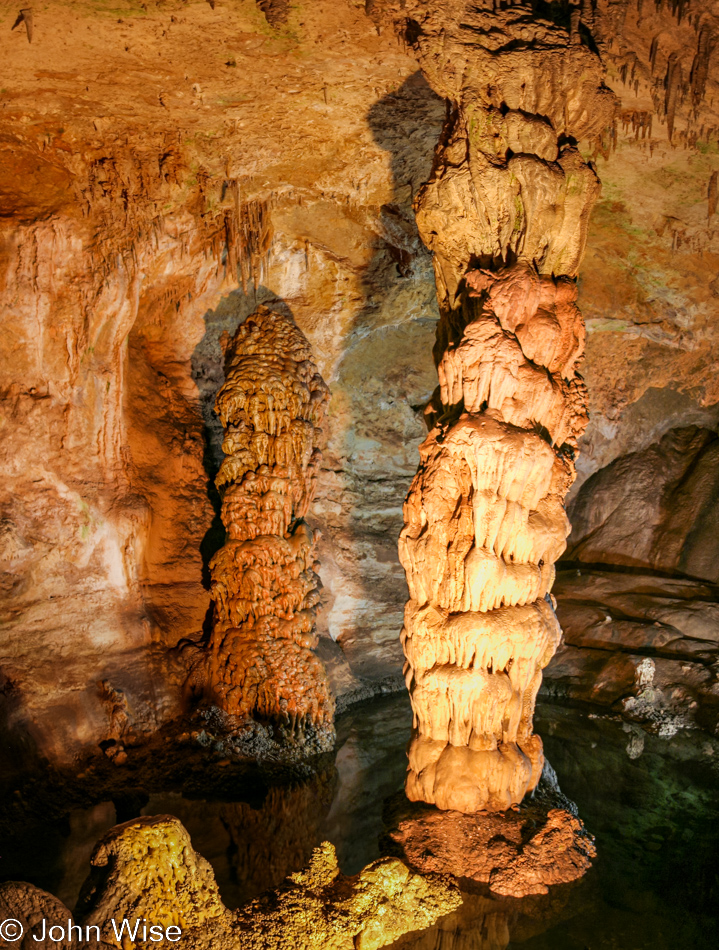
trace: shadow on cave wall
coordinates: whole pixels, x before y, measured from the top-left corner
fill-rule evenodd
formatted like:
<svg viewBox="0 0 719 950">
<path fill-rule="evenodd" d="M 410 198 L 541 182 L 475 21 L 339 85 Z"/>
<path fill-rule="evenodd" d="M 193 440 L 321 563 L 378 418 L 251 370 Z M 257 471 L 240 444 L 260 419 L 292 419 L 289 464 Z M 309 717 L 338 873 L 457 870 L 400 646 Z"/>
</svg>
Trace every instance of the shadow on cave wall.
<svg viewBox="0 0 719 950">
<path fill-rule="evenodd" d="M 401 687 L 402 654 L 399 639 L 407 588 L 398 559 L 397 542 L 402 523 L 401 506 L 420 459 L 414 447 L 426 436 L 422 410 L 437 383 L 431 355 L 438 316 L 431 259 L 419 236 L 411 203 L 430 174 L 435 149 L 446 114 L 445 102 L 433 92 L 419 70 L 371 105 L 365 119 L 375 142 L 390 158 L 392 195 L 378 210 L 371 227 L 377 232 L 374 253 L 360 280 L 363 302 L 347 332 L 336 384 L 348 401 L 349 423 L 344 477 L 348 492 L 357 497 L 333 546 L 346 546 L 352 553 L 354 594 L 362 603 L 352 607 L 356 616 L 341 616 L 343 634 L 340 642 L 356 676 L 375 682 L 393 677 L 393 688 Z"/>
<path fill-rule="evenodd" d="M 401 504 L 416 469 L 418 454 L 405 446 L 424 438 L 423 408 L 437 382 L 431 356 L 437 317 L 431 258 L 417 232 L 411 201 L 430 173 L 434 151 L 446 113 L 445 102 L 433 93 L 419 71 L 374 103 L 365 118 L 376 144 L 390 156 L 392 196 L 379 210 L 371 225 L 377 233 L 373 256 L 359 280 L 363 302 L 346 334 L 343 357 L 333 387 L 347 399 L 347 445 L 338 453 L 344 488 L 328 501 L 344 506 L 340 517 L 318 526 L 318 515 L 312 515 L 313 525 L 321 527 L 335 554 L 341 561 L 334 595 L 343 597 L 342 580 L 350 571 L 353 602 L 341 621 L 351 632 L 340 642 L 355 675 L 374 681 L 391 676 L 400 684 L 402 661 L 399 636 L 407 590 L 397 553 L 397 538 L 402 524 Z M 205 315 L 206 330 L 191 359 L 191 375 L 198 388 L 205 437 L 204 460 L 207 493 L 215 516 L 201 543 L 204 587 L 210 588 L 209 561 L 225 541 L 220 516 L 220 498 L 213 482 L 222 460 L 222 428 L 213 411 L 214 399 L 224 380 L 221 334 L 234 335 L 239 324 L 261 303 L 294 317 L 286 301 L 264 285 L 230 293 Z M 352 458 L 357 445 L 377 443 L 376 458 Z M 319 630 L 327 634 L 332 605 L 330 597 Z M 357 498 L 349 511 L 342 495 Z M 212 608 L 211 604 L 203 628 L 208 635 Z"/>
<path fill-rule="evenodd" d="M 434 151 L 445 116 L 445 102 L 434 94 L 419 71 L 374 103 L 365 117 L 376 144 L 391 157 L 392 196 L 380 209 L 373 225 L 377 233 L 374 256 L 359 281 L 364 302 L 348 330 L 338 386 L 348 398 L 349 439 L 375 441 L 400 458 L 408 441 L 420 442 L 424 435 L 423 408 L 436 383 L 431 354 L 437 317 L 431 258 L 419 238 L 412 208 L 413 198 L 430 173 Z M 397 538 L 401 525 L 401 505 L 419 459 L 410 449 L 410 462 L 395 470 L 392 462 L 376 466 L 353 462 L 351 450 L 340 454 L 346 486 L 359 500 L 359 514 L 342 514 L 345 523 L 336 528 L 323 526 L 335 551 L 351 555 L 355 596 L 363 603 L 348 624 L 355 630 L 342 645 L 355 673 L 372 680 L 401 675 L 402 658 L 398 638 L 407 592 L 397 553 Z M 198 388 L 205 435 L 204 460 L 207 494 L 214 508 L 214 518 L 201 543 L 204 587 L 210 588 L 209 561 L 225 540 L 220 516 L 220 499 L 213 482 L 222 460 L 222 428 L 213 411 L 214 399 L 224 380 L 221 334 L 234 335 L 238 325 L 262 303 L 294 317 L 286 301 L 264 285 L 230 293 L 205 315 L 206 330 L 191 359 L 191 375 Z M 392 366 L 392 353 L 401 351 L 405 345 L 414 346 L 426 365 L 417 373 L 414 356 L 404 354 L 398 366 Z M 382 623 L 384 638 L 379 645 L 375 633 Z M 208 634 L 212 604 L 203 627 Z M 409 313 L 405 302 L 410 299 L 416 313 Z M 378 366 L 372 363 L 374 353 L 380 357 Z M 383 403 L 395 408 L 384 414 Z"/>
</svg>

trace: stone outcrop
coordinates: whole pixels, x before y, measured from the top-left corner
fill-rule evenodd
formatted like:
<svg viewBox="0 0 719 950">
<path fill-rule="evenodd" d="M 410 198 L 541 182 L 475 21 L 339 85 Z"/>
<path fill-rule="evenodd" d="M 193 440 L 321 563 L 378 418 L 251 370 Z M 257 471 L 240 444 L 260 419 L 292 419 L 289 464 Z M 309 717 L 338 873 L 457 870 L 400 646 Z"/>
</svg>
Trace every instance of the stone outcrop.
<svg viewBox="0 0 719 950">
<path fill-rule="evenodd" d="M 446 876 L 414 874 L 397 858 L 383 858 L 369 865 L 353 878 L 343 878 L 339 871 L 334 848 L 328 841 L 315 850 L 307 869 L 290 876 L 285 887 L 252 903 L 242 910 L 238 918 L 241 946 L 250 950 L 306 948 L 310 950 L 374 950 L 391 944 L 405 933 L 422 930 L 459 906 L 462 900 L 456 885 Z"/>
<path fill-rule="evenodd" d="M 435 348 L 440 384 L 427 411 L 430 433 L 420 450 L 421 464 L 406 501 L 399 556 L 406 571 L 410 595 L 402 636 L 416 729 L 409 749 L 408 797 L 466 813 L 509 808 L 538 784 L 543 765 L 542 743 L 532 730 L 532 715 L 542 672 L 558 646 L 560 631 L 549 592 L 569 528 L 562 503 L 575 476 L 574 456 L 587 420 L 585 388 L 577 370 L 584 349 L 584 327 L 576 303 L 576 276 L 586 240 L 589 215 L 600 186 L 594 170 L 572 143 L 599 134 L 612 117 L 613 98 L 602 82 L 603 70 L 597 54 L 576 32 L 535 15 L 530 7 L 488 8 L 441 4 L 428 10 L 416 4 L 417 44 L 421 65 L 434 89 L 452 102 L 431 177 L 415 201 L 419 231 L 433 255 L 441 317 Z"/>
<path fill-rule="evenodd" d="M 593 838 L 585 830 L 572 805 L 558 793 L 539 794 L 535 800 L 504 814 L 482 813 L 470 815 L 455 811 L 443 812 L 427 806 L 399 802 L 387 817 L 391 823 L 390 839 L 410 867 L 422 873 L 453 874 L 464 882 L 473 882 L 487 886 L 493 896 L 518 898 L 547 893 L 554 885 L 566 883 L 582 878 L 596 856 Z"/>
<path fill-rule="evenodd" d="M 544 696 L 585 702 L 615 712 L 664 737 L 672 737 L 679 729 L 700 727 L 714 734 L 719 718 L 719 592 L 715 586 L 687 579 L 584 567 L 559 570 L 555 587 L 564 640 L 545 676 Z"/>
<path fill-rule="evenodd" d="M 262 307 L 239 326 L 226 358 L 226 380 L 217 395 L 215 408 L 224 428 L 224 459 L 215 481 L 222 498 L 222 518 L 228 540 L 210 561 L 213 628 L 207 649 L 205 695 L 231 717 L 289 724 L 291 733 L 310 727 L 319 735 L 319 748 L 330 748 L 334 740 L 333 722 L 334 704 L 323 664 L 311 649 L 317 645 L 315 617 L 320 598 L 314 535 L 304 519 L 313 496 L 321 455 L 319 443 L 329 392 L 312 359 L 310 346 L 291 318 Z"/>
<path fill-rule="evenodd" d="M 54 946 L 58 950 L 69 950 L 74 946 L 73 935 L 68 933 L 68 925 L 74 926 L 72 912 L 57 898 L 30 883 L 11 881 L 0 884 L 0 919 L 4 925 L 0 940 L 0 946 L 4 949 L 29 950 L 33 948 L 40 950 L 51 950 Z"/>
<path fill-rule="evenodd" d="M 287 948 L 345 950 L 377 950 L 409 931 L 424 929 L 462 904 L 457 886 L 441 876 L 413 874 L 398 858 L 380 858 L 349 879 L 340 874 L 334 847 L 328 842 L 315 849 L 306 868 L 291 875 L 282 886 L 232 913 L 222 903 L 210 864 L 192 848 L 188 833 L 177 819 L 165 815 L 131 821 L 115 827 L 98 843 L 92 858 L 93 872 L 85 886 L 78 910 L 83 924 L 100 925 L 103 945 L 118 947 L 111 921 L 143 919 L 166 926 L 178 926 L 182 932 L 176 947 L 196 949 L 218 947 L 228 950 L 283 950 Z M 151 941 L 136 940 L 138 946 L 153 946 Z"/>
<path fill-rule="evenodd" d="M 103 681 L 126 697 L 131 721 L 127 732 L 143 738 L 182 713 L 181 689 L 186 669 L 174 666 L 172 649 L 184 638 L 197 638 L 210 604 L 207 562 L 216 551 L 219 531 L 207 486 L 217 473 L 201 409 L 211 404 L 224 375 L 218 338 L 263 303 L 288 308 L 312 344 L 322 376 L 338 387 L 313 522 L 321 527 L 327 606 L 319 631 L 340 662 L 343 655 L 330 639 L 357 642 L 357 665 L 401 683 L 401 652 L 396 635 L 405 596 L 393 536 L 401 526 L 401 499 L 411 478 L 423 420 L 413 407 L 427 400 L 433 370 L 427 345 L 436 315 L 428 255 L 416 234 L 410 200 L 428 171 L 445 106 L 420 77 L 413 55 L 390 34 L 378 35 L 362 6 L 321 2 L 290 13 L 290 22 L 274 29 L 253 2 L 234 8 L 199 0 L 128 6 L 121 17 L 96 4 L 67 6 L 52 0 L 35 18 L 33 43 L 11 25 L 18 11 L 0 13 L 3 34 L 0 205 L 0 303 L 5 334 L 0 354 L 1 413 L 0 586 L 2 625 L 0 724 L 19 751 L 3 759 L 4 769 L 16 769 L 36 752 L 54 762 L 70 763 L 113 737 Z M 348 677 L 350 694 L 367 695 L 363 669 L 361 682 Z"/>
<path fill-rule="evenodd" d="M 193 849 L 188 833 L 176 818 L 166 815 L 136 819 L 115 827 L 98 842 L 91 859 L 92 871 L 81 892 L 77 912 L 84 925 L 94 925 L 100 928 L 102 944 L 118 945 L 112 921 L 143 919 L 163 927 L 174 926 L 185 932 L 204 927 L 211 931 L 212 923 L 227 915 L 209 862 Z"/>
<path fill-rule="evenodd" d="M 719 581 L 719 513 L 717 509 L 719 440 L 713 430 L 693 426 L 672 430 L 646 449 L 623 456 L 593 475 L 584 483 L 571 505 L 572 532 L 565 559 L 590 564 L 618 565 L 690 577 L 715 583 Z"/>
</svg>

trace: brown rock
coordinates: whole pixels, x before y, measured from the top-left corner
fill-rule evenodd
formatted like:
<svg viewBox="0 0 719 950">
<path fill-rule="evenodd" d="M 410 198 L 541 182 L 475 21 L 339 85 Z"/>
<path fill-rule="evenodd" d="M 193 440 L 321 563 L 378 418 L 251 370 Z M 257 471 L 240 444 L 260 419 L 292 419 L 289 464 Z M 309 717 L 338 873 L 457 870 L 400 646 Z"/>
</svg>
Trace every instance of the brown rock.
<svg viewBox="0 0 719 950">
<path fill-rule="evenodd" d="M 22 882 L 8 882 L 0 884 L 0 921 L 2 928 L 0 943 L 1 950 L 49 950 L 54 947 L 58 950 L 69 950 L 77 945 L 78 930 L 69 933 L 69 928 L 76 926 L 70 911 L 60 900 L 33 885 Z M 53 934 L 52 938 L 49 933 L 54 927 Z"/>
<path fill-rule="evenodd" d="M 695 427 L 670 430 L 657 444 L 618 459 L 586 481 L 571 505 L 572 534 L 569 541 L 568 558 L 589 563 L 627 565 L 683 574 L 715 582 L 719 581 L 719 510 L 716 506 L 719 441 L 715 432 Z"/>
<path fill-rule="evenodd" d="M 545 894 L 552 885 L 570 882 L 584 875 L 596 853 L 593 842 L 580 821 L 561 801 L 524 802 L 519 808 L 502 813 L 481 811 L 471 815 L 398 801 L 385 816 L 389 838 L 411 867 L 422 872 L 452 874 L 461 879 L 487 885 L 493 894 L 512 897 L 522 897 L 532 894 Z"/>
<path fill-rule="evenodd" d="M 309 343 L 290 318 L 262 307 L 240 326 L 227 356 L 226 381 L 217 394 L 216 410 L 225 430 L 222 464 L 215 481 L 222 498 L 222 519 L 228 536 L 225 544 L 210 561 L 212 598 L 214 603 L 213 631 L 205 654 L 195 660 L 189 686 L 195 693 L 203 680 L 202 663 L 206 664 L 204 691 L 230 717 L 287 722 L 302 734 L 307 723 L 321 731 L 320 749 L 331 748 L 334 740 L 333 723 L 334 704 L 321 660 L 310 650 L 316 645 L 315 616 L 320 594 L 313 534 L 303 520 L 313 497 L 321 455 L 318 445 L 329 393 L 312 360 Z"/>
</svg>

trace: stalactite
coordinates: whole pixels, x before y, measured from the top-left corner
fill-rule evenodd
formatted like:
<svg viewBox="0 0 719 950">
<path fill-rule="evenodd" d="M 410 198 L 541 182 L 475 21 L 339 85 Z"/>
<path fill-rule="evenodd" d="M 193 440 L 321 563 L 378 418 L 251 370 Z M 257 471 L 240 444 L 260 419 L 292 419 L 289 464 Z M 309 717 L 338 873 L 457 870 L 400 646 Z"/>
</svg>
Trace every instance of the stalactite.
<svg viewBox="0 0 719 950">
<path fill-rule="evenodd" d="M 668 134 L 670 142 L 672 141 L 676 111 L 682 94 L 683 84 L 682 69 L 676 53 L 672 53 L 669 57 L 665 79 L 665 90 L 664 109 L 667 120 Z"/>
<path fill-rule="evenodd" d="M 463 812 L 507 809 L 537 785 L 543 766 L 542 742 L 532 731 L 533 709 L 543 669 L 555 651 L 561 635 L 551 595 L 555 562 L 563 551 L 569 528 L 563 501 L 575 475 L 574 456 L 587 419 L 585 386 L 577 371 L 584 349 L 584 325 L 576 304 L 575 277 L 584 249 L 589 214 L 599 188 L 596 173 L 572 144 L 581 138 L 598 137 L 613 119 L 614 100 L 603 85 L 599 57 L 555 24 L 527 16 L 523 6 L 492 13 L 469 7 L 415 15 L 421 27 L 418 43 L 421 64 L 435 89 L 453 102 L 430 179 L 418 197 L 415 211 L 422 239 L 433 252 L 441 319 L 435 351 L 440 384 L 426 415 L 432 429 L 420 450 L 421 466 L 406 498 L 400 552 L 410 591 L 402 637 L 414 718 L 406 796 Z"/>
<path fill-rule="evenodd" d="M 690 84 L 692 95 L 692 101 L 695 108 L 699 106 L 704 97 L 709 73 L 709 64 L 716 42 L 713 29 L 709 24 L 704 24 L 700 29 L 697 40 L 697 50 L 690 70 Z"/>
<path fill-rule="evenodd" d="M 312 360 L 309 343 L 290 318 L 261 307 L 240 326 L 228 353 L 226 379 L 218 394 L 215 407 L 225 429 L 223 448 L 226 456 L 215 481 L 222 495 L 222 517 L 228 540 L 210 562 L 214 621 L 209 650 L 207 688 L 211 697 L 225 712 L 236 717 L 286 722 L 293 732 L 311 726 L 320 738 L 319 747 L 332 746 L 334 704 L 323 665 L 311 650 L 316 645 L 315 618 L 319 594 L 314 534 L 303 520 L 312 499 L 321 455 L 318 443 L 329 393 Z"/>
<path fill-rule="evenodd" d="M 640 139 L 644 140 L 648 137 L 651 138 L 653 119 L 653 112 L 630 109 L 631 110 L 623 110 L 621 114 L 621 119 L 622 129 L 626 133 L 630 128 L 634 135 L 635 141 Z"/>
<path fill-rule="evenodd" d="M 707 193 L 708 203 L 708 220 L 710 221 L 712 216 L 716 214 L 717 204 L 719 197 L 719 173 L 715 170 L 710 177 Z"/>
</svg>

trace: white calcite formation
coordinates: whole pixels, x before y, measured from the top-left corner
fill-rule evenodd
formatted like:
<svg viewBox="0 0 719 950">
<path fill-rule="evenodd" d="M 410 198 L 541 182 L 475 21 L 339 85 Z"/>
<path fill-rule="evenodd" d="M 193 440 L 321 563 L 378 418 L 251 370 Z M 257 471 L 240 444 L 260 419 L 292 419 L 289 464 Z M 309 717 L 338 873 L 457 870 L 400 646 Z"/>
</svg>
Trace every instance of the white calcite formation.
<svg viewBox="0 0 719 950">
<path fill-rule="evenodd" d="M 472 274 L 467 280 L 491 286 L 480 313 L 467 327 L 458 345 L 449 348 L 439 363 L 441 415 L 420 450 L 422 464 L 407 497 L 400 551 L 410 590 L 403 633 L 407 679 L 415 715 L 415 734 L 409 751 L 408 797 L 467 812 L 507 808 L 537 784 L 543 765 L 542 742 L 532 731 L 533 709 L 543 670 L 556 650 L 561 634 L 550 592 L 555 574 L 554 563 L 564 551 L 569 528 L 563 502 L 574 475 L 572 452 L 586 423 L 582 383 L 575 371 L 582 334 L 566 334 L 563 327 L 579 317 L 571 294 L 553 278 L 540 278 L 527 268 L 514 268 L 508 275 Z M 513 301 L 512 317 L 534 343 L 535 361 L 528 360 L 493 297 L 500 300 L 522 280 L 529 291 Z M 560 353 L 563 336 L 574 341 Z M 541 354 L 555 371 L 538 362 Z M 545 310 L 538 307 L 541 300 L 551 301 Z M 496 346 L 481 345 L 490 336 Z"/>
<path fill-rule="evenodd" d="M 508 809 L 538 784 L 544 763 L 541 739 L 532 733 L 533 710 L 543 671 L 562 638 L 550 591 L 569 530 L 563 502 L 574 478 L 577 441 L 587 424 L 586 389 L 577 371 L 584 349 L 585 328 L 576 304 L 576 273 L 584 250 L 589 213 L 599 190 L 597 176 L 572 143 L 598 132 L 611 116 L 612 98 L 603 86 L 600 60 L 574 32 L 531 15 L 522 5 L 504 11 L 440 3 L 441 11 L 418 3 L 419 57 L 428 79 L 452 104 L 431 179 L 415 201 L 420 234 L 433 253 L 441 317 L 435 352 L 440 384 L 427 411 L 430 434 L 420 449 L 421 464 L 406 499 L 400 553 L 410 592 L 402 635 L 414 720 L 406 790 L 408 797 L 467 813 Z"/>
</svg>

